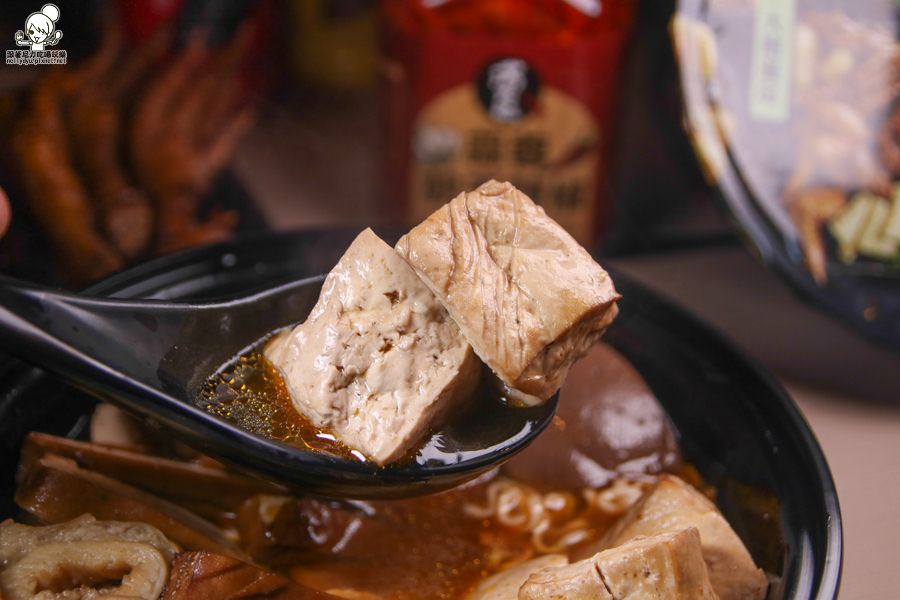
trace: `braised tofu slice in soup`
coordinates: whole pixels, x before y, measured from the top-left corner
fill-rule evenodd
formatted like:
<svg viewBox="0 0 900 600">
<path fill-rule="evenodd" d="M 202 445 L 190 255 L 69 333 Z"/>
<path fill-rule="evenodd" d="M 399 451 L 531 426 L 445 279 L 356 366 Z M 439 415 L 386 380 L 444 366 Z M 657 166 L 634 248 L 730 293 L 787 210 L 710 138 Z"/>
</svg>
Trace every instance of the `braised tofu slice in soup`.
<svg viewBox="0 0 900 600">
<path fill-rule="evenodd" d="M 449 407 L 472 395 L 481 366 L 459 329 L 438 300 L 398 253 L 368 228 L 358 236 L 325 280 L 319 300 L 305 322 L 269 343 L 264 354 L 280 370 L 289 389 L 294 406 L 316 426 L 330 431 L 342 442 L 380 465 L 398 458 L 423 436 L 429 427 L 439 422 Z"/>
<path fill-rule="evenodd" d="M 440 299 L 480 357 L 513 393 L 527 403 L 544 401 L 557 391 L 570 366 L 597 342 L 616 315 L 618 295 L 609 276 L 573 238 L 530 199 L 511 184 L 489 181 L 474 191 L 460 194 L 402 237 L 396 247 Z"/>
<path fill-rule="evenodd" d="M 520 589 L 533 573 L 549 568 L 565 566 L 568 562 L 565 555 L 557 554 L 549 554 L 530 559 L 522 563 L 509 568 L 484 579 L 466 596 L 464 600 L 517 600 Z"/>
<path fill-rule="evenodd" d="M 669 475 L 661 475 L 657 482 L 635 503 L 597 545 L 594 550 L 618 546 L 638 536 L 650 536 L 679 531 L 686 528 L 696 528 L 699 533 L 703 557 L 708 569 L 710 579 L 716 592 L 722 600 L 761 600 L 765 595 L 768 583 L 765 573 L 756 566 L 746 547 L 714 503 L 696 489 L 679 478 Z"/>
<path fill-rule="evenodd" d="M 561 600 L 589 598 L 616 600 L 719 600 L 710 582 L 701 552 L 699 535 L 696 529 L 689 528 L 676 533 L 637 538 L 621 546 L 603 551 L 590 558 L 562 567 L 544 569 L 532 575 L 519 591 L 518 600 Z"/>
</svg>

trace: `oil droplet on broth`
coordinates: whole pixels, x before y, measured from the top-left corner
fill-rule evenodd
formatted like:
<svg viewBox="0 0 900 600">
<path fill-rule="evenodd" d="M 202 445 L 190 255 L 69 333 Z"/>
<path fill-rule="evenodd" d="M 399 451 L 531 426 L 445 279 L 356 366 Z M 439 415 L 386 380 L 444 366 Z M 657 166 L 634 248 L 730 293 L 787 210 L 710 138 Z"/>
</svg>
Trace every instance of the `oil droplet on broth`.
<svg viewBox="0 0 900 600">
<path fill-rule="evenodd" d="M 341 457 L 359 457 L 331 436 L 317 428 L 294 408 L 285 382 L 275 367 L 256 349 L 237 357 L 208 380 L 202 388 L 199 397 L 199 404 L 210 413 L 226 419 L 248 431 L 295 446 Z"/>
<path fill-rule="evenodd" d="M 198 404 L 210 413 L 225 419 L 250 432 L 301 448 L 362 462 L 368 462 L 367 458 L 359 452 L 337 441 L 331 432 L 317 428 L 294 407 L 286 384 L 279 372 L 265 357 L 262 351 L 267 340 L 263 340 L 225 365 L 206 381 L 198 397 Z M 444 428 L 452 426 L 469 428 L 472 423 L 489 423 L 507 418 L 505 411 L 516 403 L 491 386 L 483 385 L 474 404 L 449 422 L 429 431 L 394 463 L 451 464 L 459 461 L 459 452 L 452 440 L 448 443 Z M 470 448 L 465 451 L 469 458 L 478 453 Z"/>
</svg>

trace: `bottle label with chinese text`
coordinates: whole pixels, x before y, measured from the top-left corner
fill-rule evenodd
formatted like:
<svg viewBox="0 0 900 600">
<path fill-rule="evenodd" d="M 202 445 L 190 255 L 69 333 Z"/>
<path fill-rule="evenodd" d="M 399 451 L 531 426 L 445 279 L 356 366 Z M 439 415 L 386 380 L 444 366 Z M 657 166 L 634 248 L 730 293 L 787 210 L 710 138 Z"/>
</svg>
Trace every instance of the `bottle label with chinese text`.
<svg viewBox="0 0 900 600">
<path fill-rule="evenodd" d="M 417 223 L 462 191 L 472 190 L 488 179 L 508 180 L 538 203 L 582 244 L 591 244 L 604 215 L 603 166 L 605 127 L 612 97 L 611 82 L 623 39 L 613 34 L 561 43 L 557 40 L 532 40 L 525 37 L 438 34 L 416 36 L 407 32 L 396 32 L 388 59 L 388 73 L 394 72 L 394 84 L 388 92 L 390 108 L 389 136 L 395 136 L 392 172 L 394 187 L 389 198 L 404 207 L 403 221 Z"/>
</svg>

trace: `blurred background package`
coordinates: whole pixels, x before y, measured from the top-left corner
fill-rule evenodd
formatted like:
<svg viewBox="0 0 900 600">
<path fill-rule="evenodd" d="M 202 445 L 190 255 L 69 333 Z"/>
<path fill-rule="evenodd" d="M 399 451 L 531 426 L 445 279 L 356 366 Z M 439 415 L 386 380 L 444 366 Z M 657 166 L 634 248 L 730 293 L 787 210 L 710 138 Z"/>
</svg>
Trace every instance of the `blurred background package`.
<svg viewBox="0 0 900 600">
<path fill-rule="evenodd" d="M 314 87 L 335 92 L 365 92 L 371 90 L 376 76 L 378 23 L 377 10 L 379 0 L 290 0 L 287 5 L 291 29 L 289 33 L 290 65 L 298 82 Z"/>
<path fill-rule="evenodd" d="M 607 225 L 610 212 L 607 163 L 613 137 L 613 113 L 620 88 L 618 82 L 623 54 L 633 28 L 635 4 L 632 0 L 386 0 L 381 4 L 383 30 L 385 123 L 384 209 L 393 221 L 416 223 L 462 190 L 473 189 L 490 178 L 513 181 L 583 244 L 593 245 Z"/>
</svg>

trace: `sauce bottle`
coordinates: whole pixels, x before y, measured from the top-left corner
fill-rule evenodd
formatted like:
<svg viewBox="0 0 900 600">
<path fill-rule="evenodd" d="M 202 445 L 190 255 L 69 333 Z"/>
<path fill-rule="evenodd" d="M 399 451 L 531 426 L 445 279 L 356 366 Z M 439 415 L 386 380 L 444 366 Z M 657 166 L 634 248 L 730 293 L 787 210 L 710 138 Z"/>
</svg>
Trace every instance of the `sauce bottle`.
<svg viewBox="0 0 900 600">
<path fill-rule="evenodd" d="M 460 192 L 473 189 L 488 179 L 508 180 L 528 194 L 581 243 L 592 247 L 607 224 L 609 211 L 604 174 L 621 58 L 632 28 L 635 9 L 634 0 L 383 0 L 381 7 L 383 72 L 384 182 L 381 192 L 383 214 L 390 222 L 416 224 Z"/>
</svg>

